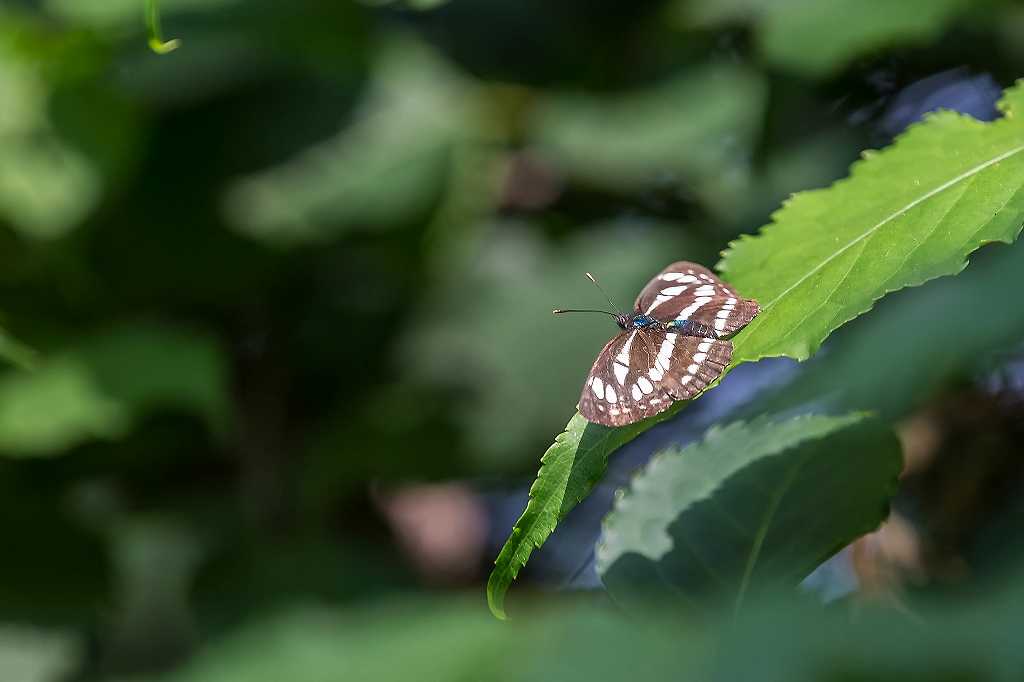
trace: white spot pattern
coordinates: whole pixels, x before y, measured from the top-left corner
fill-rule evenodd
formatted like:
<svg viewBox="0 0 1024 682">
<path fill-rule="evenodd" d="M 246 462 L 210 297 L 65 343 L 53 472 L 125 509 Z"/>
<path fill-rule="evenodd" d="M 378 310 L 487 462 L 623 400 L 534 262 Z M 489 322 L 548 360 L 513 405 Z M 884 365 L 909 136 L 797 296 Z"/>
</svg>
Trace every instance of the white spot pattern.
<svg viewBox="0 0 1024 682">
<path fill-rule="evenodd" d="M 653 392 L 653 384 L 645 377 L 641 376 L 637 381 L 637 385 L 638 385 L 643 394 L 649 394 Z"/>
<path fill-rule="evenodd" d="M 639 401 L 642 399 L 643 395 L 640 388 L 637 384 L 634 384 L 631 389 L 631 393 L 634 401 Z"/>
<path fill-rule="evenodd" d="M 665 296 L 658 294 L 655 299 L 655 300 L 647 310 L 645 314 L 650 315 L 653 310 L 659 305 L 663 303 L 672 299 L 672 296 Z"/>
<path fill-rule="evenodd" d="M 594 377 L 592 387 L 591 387 L 593 392 L 598 398 L 602 398 L 604 394 L 604 384 L 601 378 L 597 377 Z"/>
<path fill-rule="evenodd" d="M 700 308 L 711 300 L 711 297 L 702 296 L 695 299 L 693 303 L 682 310 L 676 317 L 677 320 L 688 320 L 690 316 Z"/>
<path fill-rule="evenodd" d="M 697 288 L 694 292 L 695 296 L 714 296 L 716 292 L 714 285 L 709 284 L 705 284 Z"/>
<path fill-rule="evenodd" d="M 689 274 L 674 272 L 665 272 L 660 275 L 660 279 L 667 281 L 674 281 L 686 283 L 696 282 L 697 278 Z"/>
<path fill-rule="evenodd" d="M 617 382 L 621 385 L 625 385 L 625 380 L 628 373 L 628 366 L 627 366 L 616 361 L 613 364 L 613 370 L 616 377 Z"/>
<path fill-rule="evenodd" d="M 630 353 L 631 345 L 638 331 L 635 330 L 628 336 L 626 341 L 615 358 L 616 361 L 628 366 L 630 358 Z"/>
<path fill-rule="evenodd" d="M 677 296 L 683 292 L 689 287 L 685 286 L 673 286 L 661 290 L 661 294 L 667 296 Z"/>
<path fill-rule="evenodd" d="M 667 333 L 660 348 L 657 358 L 657 364 L 663 372 L 669 368 L 672 354 L 677 336 L 675 333 Z"/>
<path fill-rule="evenodd" d="M 616 393 L 614 389 L 610 383 L 605 386 L 605 399 L 610 403 L 615 404 L 618 398 Z"/>
</svg>

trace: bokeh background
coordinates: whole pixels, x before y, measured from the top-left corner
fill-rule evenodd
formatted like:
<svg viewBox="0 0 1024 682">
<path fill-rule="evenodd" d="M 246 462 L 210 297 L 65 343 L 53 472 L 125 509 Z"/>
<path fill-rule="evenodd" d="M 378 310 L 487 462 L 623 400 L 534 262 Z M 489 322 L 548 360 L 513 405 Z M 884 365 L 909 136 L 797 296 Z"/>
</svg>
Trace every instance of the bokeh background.
<svg viewBox="0 0 1024 682">
<path fill-rule="evenodd" d="M 6 0 L 0 4 L 0 625 L 0 680 L 29 681 L 117 679 L 499 679 L 518 646 L 565 670 L 515 668 L 528 679 L 565 679 L 594 657 L 570 636 L 559 650 L 550 643 L 593 618 L 548 624 L 542 613 L 602 599 L 592 564 L 593 540 L 613 492 L 657 447 L 698 437 L 707 425 L 732 413 L 828 402 L 875 409 L 899 423 L 909 465 L 894 521 L 817 572 L 811 585 L 825 595 L 973 592 L 1014 571 L 1023 518 L 1021 462 L 1024 316 L 1024 260 L 1017 247 L 986 247 L 964 275 L 892 296 L 839 334 L 806 368 L 782 360 L 740 368 L 717 390 L 618 454 L 607 481 L 533 560 L 512 594 L 535 610 L 510 627 L 490 620 L 482 594 L 488 568 L 521 508 L 541 454 L 572 414 L 585 371 L 614 328 L 603 316 L 552 317 L 550 308 L 605 305 L 582 273 L 593 271 L 618 303 L 627 307 L 647 278 L 675 259 L 713 264 L 730 239 L 761 227 L 790 192 L 829 185 L 867 148 L 883 146 L 929 110 L 947 106 L 990 121 L 1000 92 L 1024 73 L 1024 6 L 997 0 L 640 0 L 411 0 L 407 3 L 342 0 L 163 0 L 163 32 L 184 42 L 163 57 L 147 49 L 142 0 Z M 615 675 L 615 662 L 602 659 L 594 674 Z"/>
</svg>

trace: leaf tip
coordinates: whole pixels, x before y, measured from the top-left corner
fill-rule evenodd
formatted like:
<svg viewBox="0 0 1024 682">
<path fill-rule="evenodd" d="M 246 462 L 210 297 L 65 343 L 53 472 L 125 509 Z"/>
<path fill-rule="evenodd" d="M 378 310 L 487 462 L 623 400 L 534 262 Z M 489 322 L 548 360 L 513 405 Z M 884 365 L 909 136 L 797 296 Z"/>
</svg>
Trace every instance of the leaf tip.
<svg viewBox="0 0 1024 682">
<path fill-rule="evenodd" d="M 491 575 L 488 581 L 486 591 L 488 607 L 493 616 L 497 619 L 503 621 L 507 621 L 507 615 L 504 609 L 504 598 L 506 587 L 499 578 L 496 570 Z"/>
<path fill-rule="evenodd" d="M 151 49 L 154 52 L 161 55 L 167 54 L 177 49 L 181 43 L 181 39 L 172 39 L 168 41 L 162 41 L 156 38 L 150 38 L 148 42 Z"/>
</svg>

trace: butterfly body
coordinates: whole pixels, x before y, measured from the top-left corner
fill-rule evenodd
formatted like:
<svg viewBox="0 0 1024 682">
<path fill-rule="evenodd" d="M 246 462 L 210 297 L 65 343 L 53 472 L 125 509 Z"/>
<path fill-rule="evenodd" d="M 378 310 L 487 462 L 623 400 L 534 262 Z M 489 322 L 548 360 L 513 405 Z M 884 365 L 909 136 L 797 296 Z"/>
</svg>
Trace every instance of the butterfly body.
<svg viewBox="0 0 1024 682">
<path fill-rule="evenodd" d="M 639 329 L 650 331 L 657 329 L 664 331 L 675 331 L 683 335 L 707 338 L 718 338 L 717 332 L 710 326 L 699 323 L 692 320 L 678 320 L 674 319 L 664 320 L 646 315 L 639 311 L 635 311 L 628 315 L 616 315 L 616 322 L 622 330 Z"/>
<path fill-rule="evenodd" d="M 580 413 L 589 421 L 609 426 L 623 426 L 657 414 L 669 408 L 675 401 L 692 398 L 720 376 L 731 359 L 732 343 L 726 338 L 750 322 L 760 311 L 756 300 L 744 299 L 707 269 L 697 264 L 681 261 L 670 265 L 652 279 L 639 295 L 631 313 L 613 315 L 621 332 L 607 343 L 597 358 L 586 380 L 579 404 Z"/>
</svg>

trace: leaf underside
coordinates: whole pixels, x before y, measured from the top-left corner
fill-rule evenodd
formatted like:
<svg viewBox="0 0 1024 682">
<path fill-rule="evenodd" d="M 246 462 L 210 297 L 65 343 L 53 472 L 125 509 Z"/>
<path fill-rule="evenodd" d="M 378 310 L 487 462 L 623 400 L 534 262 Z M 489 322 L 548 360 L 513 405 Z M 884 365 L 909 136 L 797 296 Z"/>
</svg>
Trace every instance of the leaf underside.
<svg viewBox="0 0 1024 682">
<path fill-rule="evenodd" d="M 1024 216 L 1024 84 L 1008 89 L 999 105 L 1004 117 L 990 124 L 944 110 L 911 127 L 884 151 L 867 153 L 852 168 L 851 175 L 828 188 L 793 195 L 757 235 L 739 238 L 724 254 L 718 268 L 742 295 L 760 301 L 763 312 L 734 338 L 733 366 L 771 356 L 784 356 L 802 360 L 813 354 L 832 331 L 864 312 L 887 293 L 962 271 L 971 252 L 990 241 L 1013 242 L 1019 234 Z M 535 548 L 541 546 L 561 519 L 587 494 L 603 472 L 606 459 L 614 450 L 662 420 L 653 419 L 600 435 L 577 414 L 546 453 L 527 507 L 498 557 L 488 585 L 488 600 L 493 612 L 503 618 L 503 594 Z M 681 407 L 679 403 L 662 418 L 673 416 Z M 596 445 L 583 442 L 593 432 Z"/>
</svg>

